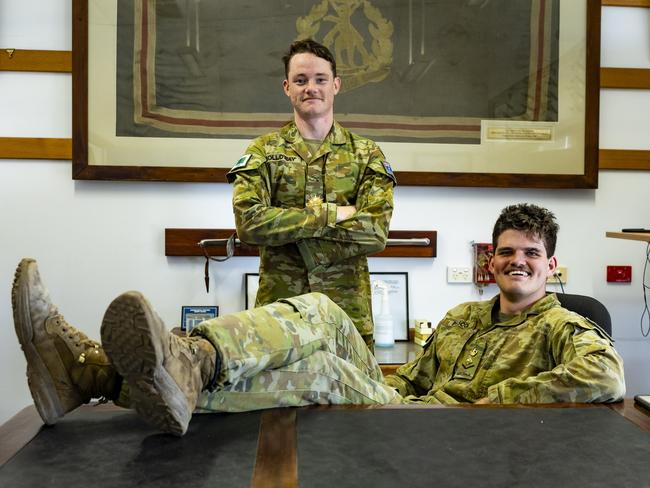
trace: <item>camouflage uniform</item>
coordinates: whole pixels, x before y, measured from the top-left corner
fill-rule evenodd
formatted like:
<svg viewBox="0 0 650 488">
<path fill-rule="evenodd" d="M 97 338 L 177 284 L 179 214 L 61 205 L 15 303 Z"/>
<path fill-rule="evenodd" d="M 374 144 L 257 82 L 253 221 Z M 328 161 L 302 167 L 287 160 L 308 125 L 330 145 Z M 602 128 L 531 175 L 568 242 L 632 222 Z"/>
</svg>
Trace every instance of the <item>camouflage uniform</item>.
<svg viewBox="0 0 650 488">
<path fill-rule="evenodd" d="M 216 381 L 220 388 L 213 392 L 203 391 L 197 403 L 197 412 L 222 411 L 237 412 L 284 406 L 299 406 L 311 404 L 378 404 L 401 403 L 401 398 L 394 389 L 383 384 L 381 370 L 351 321 L 341 309 L 322 293 L 313 293 L 287 299 L 253 310 L 236 313 L 204 322 L 192 330 L 192 335 L 201 335 L 215 345 L 221 359 L 221 372 Z"/>
<path fill-rule="evenodd" d="M 327 297 L 318 292 L 278 301 L 263 307 L 210 320 L 193 329 L 192 334 L 206 338 L 215 346 L 221 359 L 221 371 L 215 392 L 203 391 L 198 401 L 197 412 L 224 411 L 234 412 L 286 406 L 300 406 L 312 404 L 349 404 L 452 403 L 473 402 L 486 396 L 494 403 L 604 402 L 620 399 L 625 391 L 622 362 L 605 333 L 596 325 L 582 317 L 561 307 L 554 294 L 545 297 L 528 310 L 502 323 L 492 323 L 491 312 L 497 299 L 463 304 L 449 311 L 417 359 L 399 368 L 396 374 L 383 379 L 379 366 L 346 314 Z"/>
<path fill-rule="evenodd" d="M 257 306 L 309 292 L 323 292 L 344 309 L 368 344 L 372 344 L 373 326 L 371 308 L 371 294 L 366 256 L 384 250 L 393 206 L 393 189 L 395 178 L 379 147 L 374 142 L 353 134 L 336 123 L 314 156 L 292 121 L 278 131 L 257 138 L 249 146 L 246 153 L 228 173 L 228 179 L 233 185 L 233 206 L 239 239 L 260 248 L 260 283 L 256 301 Z M 336 206 L 355 205 L 357 210 L 353 217 L 336 223 Z"/>
<path fill-rule="evenodd" d="M 444 403 L 473 402 L 487 396 L 492 403 L 608 402 L 618 400 L 624 395 L 625 389 L 622 360 L 613 347 L 611 339 L 595 323 L 561 307 L 555 295 L 551 294 L 542 299 L 527 310 L 506 321 L 493 323 L 492 311 L 498 297 L 488 301 L 466 303 L 452 309 L 439 324 L 417 359 L 397 369 L 396 375 L 386 377 L 385 382 L 398 390 L 408 403 Z"/>
</svg>

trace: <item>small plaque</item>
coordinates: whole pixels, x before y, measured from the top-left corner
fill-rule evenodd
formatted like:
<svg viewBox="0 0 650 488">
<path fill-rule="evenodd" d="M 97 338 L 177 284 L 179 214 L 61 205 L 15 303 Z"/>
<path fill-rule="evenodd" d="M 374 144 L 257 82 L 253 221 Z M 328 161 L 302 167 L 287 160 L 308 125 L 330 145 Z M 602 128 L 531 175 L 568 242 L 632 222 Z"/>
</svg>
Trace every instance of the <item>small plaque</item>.
<svg viewBox="0 0 650 488">
<path fill-rule="evenodd" d="M 553 141 L 553 130 L 549 127 L 541 127 L 537 128 L 531 127 L 525 127 L 503 126 L 501 127 L 493 126 L 487 128 L 486 135 L 487 140 L 493 141 L 497 140 L 506 141 L 518 140 L 519 141 Z"/>
<path fill-rule="evenodd" d="M 181 330 L 182 330 L 189 334 L 193 328 L 202 322 L 216 317 L 218 316 L 219 306 L 182 306 Z"/>
</svg>

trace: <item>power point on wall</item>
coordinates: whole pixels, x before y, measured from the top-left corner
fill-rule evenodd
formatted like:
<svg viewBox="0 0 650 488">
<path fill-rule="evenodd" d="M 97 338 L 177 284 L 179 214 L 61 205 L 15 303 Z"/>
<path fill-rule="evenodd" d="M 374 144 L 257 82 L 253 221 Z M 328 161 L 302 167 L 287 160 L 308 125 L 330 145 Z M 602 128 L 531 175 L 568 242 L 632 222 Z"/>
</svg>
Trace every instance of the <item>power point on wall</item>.
<svg viewBox="0 0 650 488">
<path fill-rule="evenodd" d="M 560 284 L 558 283 L 566 284 L 568 280 L 568 268 L 563 266 L 558 266 L 555 271 L 554 275 L 547 278 L 547 283 L 552 284 Z"/>
<path fill-rule="evenodd" d="M 453 266 L 447 266 L 447 283 L 472 283 L 472 271 L 471 267 Z"/>
</svg>

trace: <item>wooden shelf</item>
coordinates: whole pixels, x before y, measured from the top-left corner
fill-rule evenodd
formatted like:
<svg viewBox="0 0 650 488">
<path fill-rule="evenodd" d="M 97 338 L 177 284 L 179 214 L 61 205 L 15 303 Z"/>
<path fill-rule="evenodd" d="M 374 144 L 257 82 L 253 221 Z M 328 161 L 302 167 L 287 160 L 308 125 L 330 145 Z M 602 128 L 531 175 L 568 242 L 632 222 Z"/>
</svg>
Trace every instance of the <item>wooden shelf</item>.
<svg viewBox="0 0 650 488">
<path fill-rule="evenodd" d="M 650 233 L 643 233 L 621 232 L 606 232 L 606 237 L 622 239 L 631 240 L 650 242 Z"/>
<path fill-rule="evenodd" d="M 389 231 L 389 244 L 382 252 L 372 255 L 372 257 L 412 257 L 435 258 L 437 251 L 437 231 Z M 204 239 L 226 239 L 234 233 L 235 229 L 198 229 L 176 228 L 165 228 L 165 256 L 203 256 L 203 252 L 197 243 Z M 244 244 L 238 244 L 235 249 L 234 256 L 258 256 L 258 248 Z M 429 239 L 429 244 L 425 246 L 416 246 L 390 243 L 390 240 L 401 239 L 419 239 L 424 238 Z M 225 245 L 210 246 L 210 254 L 214 256 L 226 256 Z"/>
</svg>

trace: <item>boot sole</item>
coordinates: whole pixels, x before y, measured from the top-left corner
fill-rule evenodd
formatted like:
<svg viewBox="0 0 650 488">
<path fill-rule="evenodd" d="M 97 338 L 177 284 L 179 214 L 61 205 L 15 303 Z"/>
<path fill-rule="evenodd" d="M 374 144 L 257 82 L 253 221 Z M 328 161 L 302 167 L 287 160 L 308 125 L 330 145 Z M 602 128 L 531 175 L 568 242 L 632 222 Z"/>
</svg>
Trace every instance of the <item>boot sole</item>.
<svg viewBox="0 0 650 488">
<path fill-rule="evenodd" d="M 184 394 L 164 367 L 163 338 L 166 333 L 165 327 L 142 295 L 137 292 L 127 292 L 114 300 L 109 306 L 104 316 L 101 329 L 102 345 L 117 370 L 127 381 L 131 394 L 131 404 L 142 417 L 150 423 L 165 432 L 180 436 L 186 432 L 192 413 L 187 406 Z"/>
<path fill-rule="evenodd" d="M 53 425 L 67 412 L 61 401 L 57 392 L 56 381 L 52 376 L 34 343 L 34 332 L 30 310 L 29 286 L 26 282 L 30 265 L 35 264 L 35 259 L 23 259 L 19 264 L 16 270 L 12 287 L 12 302 L 15 332 L 27 361 L 27 376 L 29 388 L 36 408 L 44 423 L 48 425 Z M 57 383 L 63 383 L 60 379 Z"/>
</svg>

